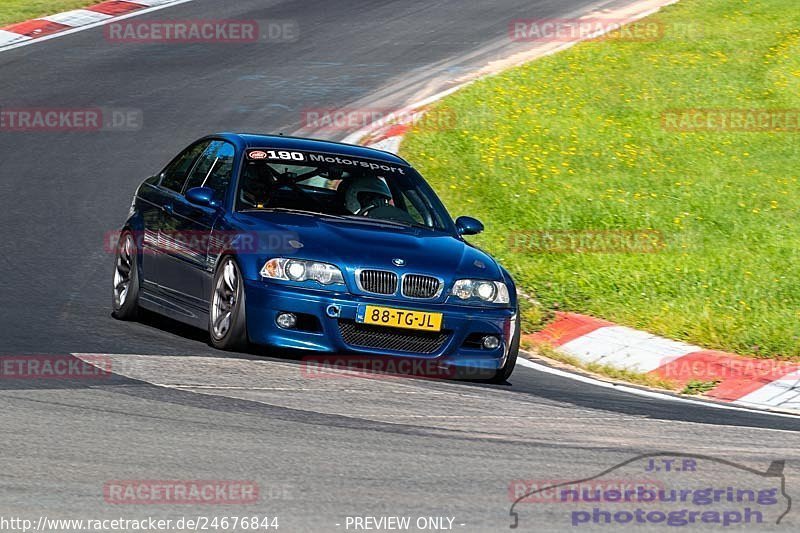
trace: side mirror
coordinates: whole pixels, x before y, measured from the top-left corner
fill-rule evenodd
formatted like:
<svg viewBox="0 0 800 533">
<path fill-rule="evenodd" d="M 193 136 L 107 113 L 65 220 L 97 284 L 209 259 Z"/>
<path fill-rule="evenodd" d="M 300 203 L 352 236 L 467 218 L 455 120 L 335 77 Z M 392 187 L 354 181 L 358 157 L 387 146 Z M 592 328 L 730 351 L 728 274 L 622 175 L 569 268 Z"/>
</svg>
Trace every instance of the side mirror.
<svg viewBox="0 0 800 533">
<path fill-rule="evenodd" d="M 457 218 L 455 222 L 457 231 L 459 235 L 475 235 L 481 233 L 484 229 L 484 225 L 478 220 L 474 218 L 466 216 L 462 216 Z"/>
<path fill-rule="evenodd" d="M 188 201 L 193 204 L 205 207 L 215 208 L 219 206 L 218 202 L 214 199 L 215 193 L 213 189 L 206 187 L 195 187 L 187 191 L 185 195 Z"/>
</svg>

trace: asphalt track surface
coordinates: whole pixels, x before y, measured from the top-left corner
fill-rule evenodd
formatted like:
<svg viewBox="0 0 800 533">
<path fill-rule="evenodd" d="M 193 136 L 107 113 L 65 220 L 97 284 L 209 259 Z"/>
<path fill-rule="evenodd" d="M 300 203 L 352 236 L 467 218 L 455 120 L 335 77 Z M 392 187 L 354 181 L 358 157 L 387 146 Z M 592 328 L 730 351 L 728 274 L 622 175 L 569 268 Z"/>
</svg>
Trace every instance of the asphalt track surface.
<svg viewBox="0 0 800 533">
<path fill-rule="evenodd" d="M 197 1 L 159 11 L 148 19 L 290 19 L 300 23 L 300 40 L 282 44 L 135 45 L 107 43 L 101 27 L 0 54 L 0 106 L 7 108 L 131 108 L 143 111 L 144 127 L 135 132 L 37 133 L 0 132 L 0 209 L 1 358 L 27 354 L 105 353 L 111 355 L 115 376 L 95 380 L 45 381 L 0 380 L 0 445 L 5 463 L 0 480 L 0 516 L 73 518 L 278 515 L 282 531 L 343 531 L 346 515 L 453 516 L 457 531 L 495 531 L 508 528 L 511 479 L 583 479 L 642 453 L 660 450 L 711 455 L 763 470 L 774 460 L 786 460 L 786 491 L 798 488 L 799 421 L 756 413 L 721 410 L 630 395 L 519 367 L 507 386 L 408 379 L 307 378 L 296 358 L 254 353 L 229 356 L 207 347 L 204 333 L 147 315 L 140 323 L 121 323 L 109 317 L 111 260 L 102 240 L 123 221 L 134 187 L 190 141 L 209 132 L 227 130 L 292 133 L 302 127 L 301 110 L 354 104 L 383 108 L 403 104 L 446 87 L 450 80 L 512 50 L 505 40 L 509 18 L 568 17 L 603 3 L 588 0 L 416 1 Z M 119 506 L 103 501 L 103 484 L 119 479 L 253 480 L 260 486 L 260 502 L 244 506 Z M 566 526 L 556 507 L 537 517 L 524 507 L 520 516 L 522 530 L 554 531 Z M 723 468 L 702 473 L 710 482 L 737 475 Z M 791 512 L 775 529 L 798 527 Z"/>
</svg>

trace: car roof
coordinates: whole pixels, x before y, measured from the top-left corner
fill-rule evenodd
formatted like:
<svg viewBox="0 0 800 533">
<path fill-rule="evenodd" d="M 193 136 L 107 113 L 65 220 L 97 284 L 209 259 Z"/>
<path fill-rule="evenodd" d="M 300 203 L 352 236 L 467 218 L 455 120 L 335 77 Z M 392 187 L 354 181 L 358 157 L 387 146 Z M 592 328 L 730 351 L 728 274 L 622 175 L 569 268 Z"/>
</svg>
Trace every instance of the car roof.
<svg viewBox="0 0 800 533">
<path fill-rule="evenodd" d="M 308 151 L 371 159 L 396 164 L 411 166 L 407 161 L 392 153 L 367 147 L 325 140 L 289 136 L 226 132 L 213 136 L 222 138 L 237 145 L 240 149 L 259 148 L 267 148 Z"/>
</svg>

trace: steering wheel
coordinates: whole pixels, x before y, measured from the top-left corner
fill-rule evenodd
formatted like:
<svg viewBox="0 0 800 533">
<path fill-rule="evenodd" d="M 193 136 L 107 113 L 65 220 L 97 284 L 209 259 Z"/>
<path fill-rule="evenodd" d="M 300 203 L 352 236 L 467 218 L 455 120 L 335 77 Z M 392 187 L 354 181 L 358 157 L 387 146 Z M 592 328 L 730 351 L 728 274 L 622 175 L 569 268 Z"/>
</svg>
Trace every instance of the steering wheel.
<svg viewBox="0 0 800 533">
<path fill-rule="evenodd" d="M 366 217 L 368 217 L 370 211 L 378 207 L 378 205 L 374 203 L 371 204 L 365 207 L 363 207 L 357 210 L 354 214 Z"/>
</svg>

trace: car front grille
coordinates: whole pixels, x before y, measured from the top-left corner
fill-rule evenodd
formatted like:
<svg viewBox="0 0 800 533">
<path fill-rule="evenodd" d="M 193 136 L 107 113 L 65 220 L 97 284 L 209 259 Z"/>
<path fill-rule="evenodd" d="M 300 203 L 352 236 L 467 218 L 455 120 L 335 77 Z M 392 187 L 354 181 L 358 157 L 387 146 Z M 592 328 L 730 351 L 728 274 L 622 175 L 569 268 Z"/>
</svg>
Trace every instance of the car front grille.
<svg viewBox="0 0 800 533">
<path fill-rule="evenodd" d="M 429 276 L 414 274 L 408 274 L 403 277 L 402 290 L 403 296 L 411 298 L 424 299 L 428 299 L 433 298 L 439 294 L 441 283 L 439 279 Z"/>
<path fill-rule="evenodd" d="M 398 275 L 392 271 L 374 270 L 362 270 L 359 275 L 359 282 L 362 289 L 367 292 L 384 295 L 392 295 L 396 293 L 398 284 Z"/>
<path fill-rule="evenodd" d="M 432 354 L 438 352 L 444 345 L 450 337 L 450 332 L 444 331 L 438 332 L 416 331 L 361 324 L 350 320 L 339 320 L 339 329 L 345 343 L 354 347 L 422 354 Z"/>
</svg>

